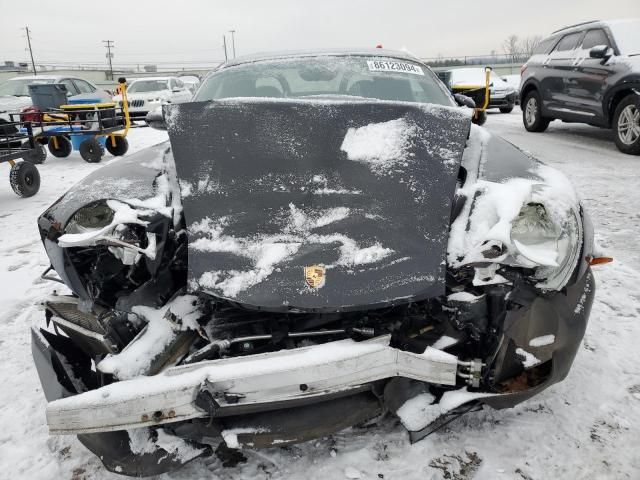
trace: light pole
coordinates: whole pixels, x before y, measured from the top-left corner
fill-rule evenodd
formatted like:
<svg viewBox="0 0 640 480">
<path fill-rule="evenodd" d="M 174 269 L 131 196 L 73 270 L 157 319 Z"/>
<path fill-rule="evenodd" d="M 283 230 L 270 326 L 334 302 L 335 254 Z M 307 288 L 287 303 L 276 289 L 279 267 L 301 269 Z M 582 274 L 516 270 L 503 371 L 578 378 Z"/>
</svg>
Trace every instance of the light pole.
<svg viewBox="0 0 640 480">
<path fill-rule="evenodd" d="M 223 46 L 225 58 L 225 63 L 228 59 L 227 48 L 226 41 L 226 37 L 227 36 L 223 35 Z"/>
<path fill-rule="evenodd" d="M 236 56 L 235 41 L 234 33 L 235 35 L 235 30 L 230 30 L 229 32 L 231 33 L 232 37 L 232 47 L 233 57 L 235 60 Z"/>
</svg>

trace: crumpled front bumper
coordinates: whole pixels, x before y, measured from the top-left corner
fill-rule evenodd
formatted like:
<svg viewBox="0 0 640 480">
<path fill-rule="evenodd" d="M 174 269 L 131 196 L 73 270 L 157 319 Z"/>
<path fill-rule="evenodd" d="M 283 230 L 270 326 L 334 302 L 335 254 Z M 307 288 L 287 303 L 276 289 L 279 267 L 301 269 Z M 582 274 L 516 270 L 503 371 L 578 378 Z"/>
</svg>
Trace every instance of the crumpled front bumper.
<svg viewBox="0 0 640 480">
<path fill-rule="evenodd" d="M 48 403 L 46 414 L 50 432 L 54 434 L 79 434 L 111 431 L 161 425 L 197 418 L 222 414 L 228 409 L 237 412 L 267 409 L 269 405 L 286 403 L 358 389 L 362 385 L 398 376 L 440 385 L 455 385 L 458 365 L 458 357 L 430 347 L 421 355 L 389 347 L 389 336 L 384 336 L 371 341 L 361 342 L 345 340 L 278 352 L 209 361 L 170 368 L 158 375 L 119 382 Z"/>
</svg>

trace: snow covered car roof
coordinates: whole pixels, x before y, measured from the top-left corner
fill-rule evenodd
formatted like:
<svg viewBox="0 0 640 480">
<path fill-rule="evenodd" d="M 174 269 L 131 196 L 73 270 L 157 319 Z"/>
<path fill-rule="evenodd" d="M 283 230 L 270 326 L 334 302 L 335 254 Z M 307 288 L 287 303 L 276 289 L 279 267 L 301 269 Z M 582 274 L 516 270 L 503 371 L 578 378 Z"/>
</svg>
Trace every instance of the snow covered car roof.
<svg viewBox="0 0 640 480">
<path fill-rule="evenodd" d="M 580 23 L 562 28 L 553 32 L 551 37 L 556 38 L 560 36 L 589 29 L 607 27 L 613 35 L 615 43 L 621 55 L 635 55 L 640 54 L 640 18 L 627 18 L 625 19 L 601 20 Z"/>
<path fill-rule="evenodd" d="M 395 58 L 421 62 L 418 58 L 408 52 L 376 48 L 342 49 L 318 49 L 296 50 L 262 53 L 258 53 L 239 57 L 228 61 L 221 65 L 221 68 L 247 63 L 260 61 L 294 57 L 334 56 L 370 56 L 391 57 Z"/>
</svg>

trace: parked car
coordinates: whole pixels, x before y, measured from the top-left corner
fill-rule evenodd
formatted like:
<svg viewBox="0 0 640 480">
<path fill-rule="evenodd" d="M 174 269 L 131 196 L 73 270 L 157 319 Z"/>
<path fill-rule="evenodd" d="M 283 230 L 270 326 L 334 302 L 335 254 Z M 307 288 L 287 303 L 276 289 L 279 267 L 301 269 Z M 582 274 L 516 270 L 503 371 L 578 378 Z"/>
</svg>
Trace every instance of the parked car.
<svg viewBox="0 0 640 480">
<path fill-rule="evenodd" d="M 513 110 L 516 100 L 516 89 L 494 72 L 490 72 L 490 98 L 488 108 L 498 108 L 501 113 L 509 113 Z M 456 68 L 450 70 L 449 83 L 450 81 L 450 87 L 475 86 L 479 88 L 486 84 L 485 72 L 485 68 Z"/>
<path fill-rule="evenodd" d="M 39 75 L 35 76 L 19 76 L 10 79 L 0 85 L 0 122 L 5 121 L 9 121 L 9 113 L 19 112 L 24 108 L 32 105 L 31 98 L 29 92 L 28 85 L 33 84 L 61 84 L 65 85 L 70 100 L 83 100 L 83 99 L 104 101 L 106 102 L 111 101 L 111 95 L 86 80 L 74 77 L 59 76 L 53 75 Z"/>
<path fill-rule="evenodd" d="M 516 105 L 520 105 L 520 92 L 521 74 L 510 74 L 508 75 L 501 75 L 500 78 L 511 87 L 515 90 L 516 94 L 515 99 Z"/>
<path fill-rule="evenodd" d="M 129 103 L 129 112 L 132 117 L 137 118 L 144 118 L 150 110 L 157 108 L 166 103 L 180 103 L 189 101 L 192 97 L 192 93 L 181 80 L 175 77 L 148 77 L 133 80 L 129 85 L 127 91 L 127 96 Z M 123 104 L 121 95 L 115 95 L 112 100 L 119 102 L 120 107 Z"/>
<path fill-rule="evenodd" d="M 640 52 L 640 19 L 588 22 L 558 30 L 542 42 L 535 53 L 522 68 L 521 106 L 524 126 L 529 132 L 541 132 L 546 130 L 550 122 L 557 119 L 566 122 L 584 123 L 613 130 L 614 139 L 619 151 L 640 156 Z"/>
<path fill-rule="evenodd" d="M 181 82 L 182 81 L 185 87 L 193 94 L 194 94 L 201 82 L 201 80 L 198 76 L 192 75 L 185 75 L 178 77 Z"/>
<path fill-rule="evenodd" d="M 51 434 L 73 434 L 112 471 L 135 476 L 160 474 L 211 452 L 224 442 L 229 448 L 283 446 L 316 438 L 375 418 L 387 410 L 397 414 L 415 442 L 457 416 L 479 406 L 513 407 L 566 377 L 583 337 L 596 289 L 589 265 L 604 261 L 594 247 L 591 222 L 566 177 L 471 122 L 472 109 L 460 106 L 427 65 L 404 53 L 377 49 L 263 55 L 230 60 L 205 78 L 193 102 L 164 106 L 164 114 L 149 119 L 152 126 L 168 129 L 170 140 L 108 165 L 88 176 L 42 214 L 37 223 L 52 267 L 74 294 L 50 299 L 45 305 L 46 321 L 32 329 L 34 359 L 47 401 L 47 423 Z"/>
</svg>

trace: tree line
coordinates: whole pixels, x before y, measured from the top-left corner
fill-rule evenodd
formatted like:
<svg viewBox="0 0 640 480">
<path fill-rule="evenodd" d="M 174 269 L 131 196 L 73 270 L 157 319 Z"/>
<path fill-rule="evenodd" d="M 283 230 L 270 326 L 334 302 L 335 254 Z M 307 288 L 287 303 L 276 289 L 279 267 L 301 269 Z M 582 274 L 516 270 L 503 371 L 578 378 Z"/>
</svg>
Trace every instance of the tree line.
<svg viewBox="0 0 640 480">
<path fill-rule="evenodd" d="M 521 38 L 514 34 L 510 34 L 501 44 L 503 53 L 493 50 L 490 54 L 486 55 L 467 56 L 446 58 L 441 55 L 435 58 L 427 59 L 426 63 L 431 66 L 436 67 L 443 67 L 467 65 L 497 64 L 508 63 L 524 63 L 535 51 L 542 41 L 542 36 L 538 35 L 523 37 Z"/>
</svg>

